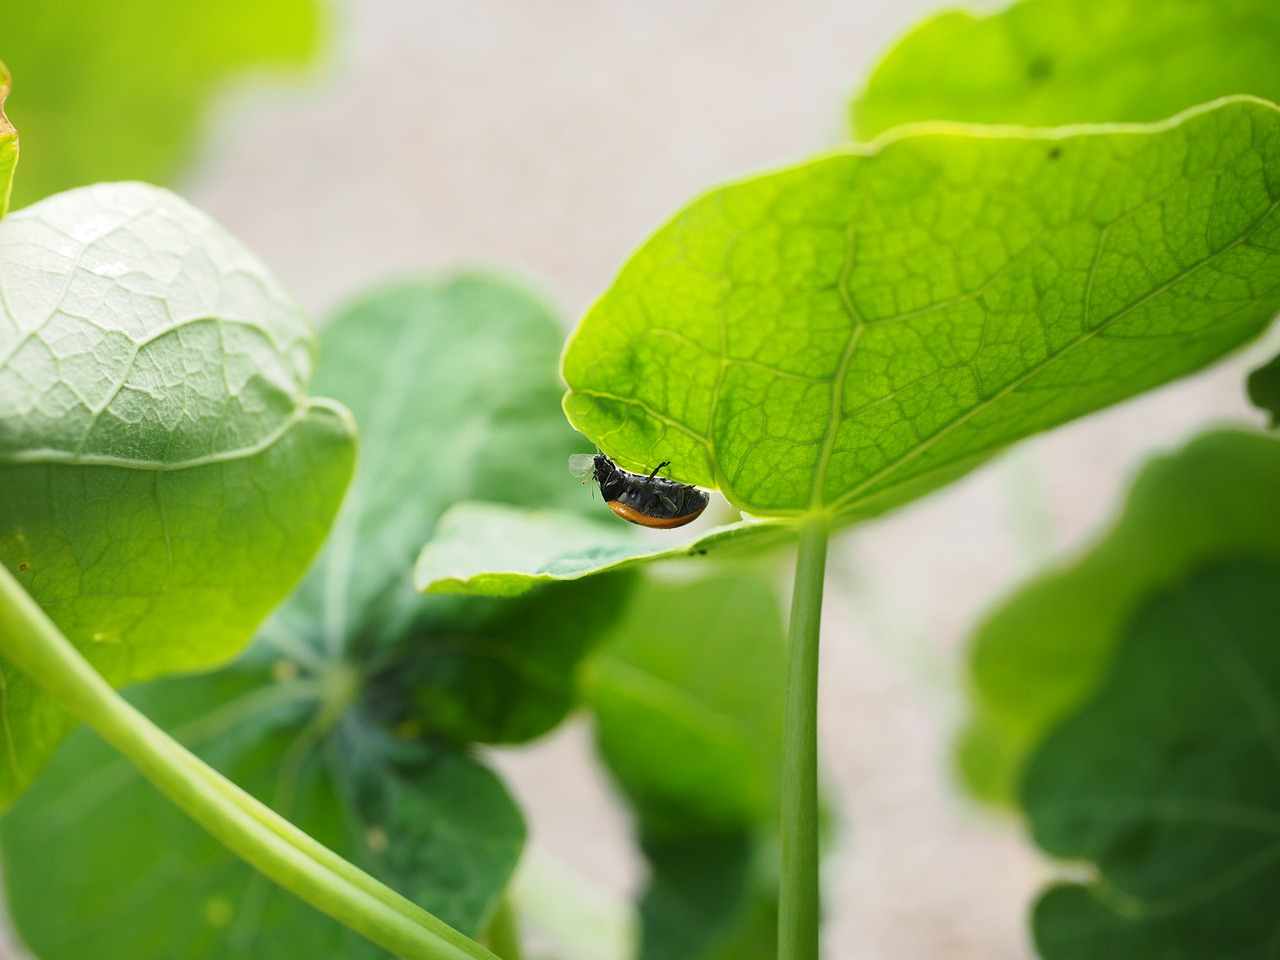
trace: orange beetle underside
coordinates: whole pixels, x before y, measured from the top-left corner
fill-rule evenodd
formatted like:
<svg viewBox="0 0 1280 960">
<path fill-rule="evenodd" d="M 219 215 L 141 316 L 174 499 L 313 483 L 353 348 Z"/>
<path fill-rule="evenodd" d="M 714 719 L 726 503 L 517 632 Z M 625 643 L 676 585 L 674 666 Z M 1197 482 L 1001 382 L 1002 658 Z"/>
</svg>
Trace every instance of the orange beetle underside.
<svg viewBox="0 0 1280 960">
<path fill-rule="evenodd" d="M 608 506 L 615 514 L 623 519 L 635 524 L 652 528 L 668 529 L 682 526 L 691 522 L 699 516 L 705 508 L 706 503 L 696 511 L 682 516 L 669 518 L 655 518 L 639 512 L 633 508 L 616 500 L 607 502 Z"/>
</svg>

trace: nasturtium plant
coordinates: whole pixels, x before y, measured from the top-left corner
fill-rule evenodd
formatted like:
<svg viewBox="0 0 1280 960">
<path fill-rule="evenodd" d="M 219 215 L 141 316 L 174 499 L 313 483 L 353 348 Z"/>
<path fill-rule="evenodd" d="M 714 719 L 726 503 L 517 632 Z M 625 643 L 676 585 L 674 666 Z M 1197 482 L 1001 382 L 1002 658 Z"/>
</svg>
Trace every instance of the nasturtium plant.
<svg viewBox="0 0 1280 960">
<path fill-rule="evenodd" d="M 926 18 L 889 49 L 852 103 L 853 130 L 856 137 L 867 140 L 903 123 L 947 121 L 1051 127 L 1082 123 L 1159 121 L 1191 106 L 1234 94 L 1252 94 L 1280 102 L 1280 72 L 1275 68 L 1280 42 L 1280 8 L 1271 0 L 1023 0 L 995 10 L 947 9 Z"/>
<path fill-rule="evenodd" d="M 0 220 L 0 560 L 107 680 L 116 686 L 226 662 L 241 650 L 266 615 L 295 585 L 319 549 L 349 482 L 355 459 L 354 424 L 341 404 L 308 396 L 316 341 L 308 319 L 256 258 L 208 218 L 165 190 L 137 184 L 98 185 L 57 195 Z M 71 725 L 71 719 L 21 672 L 5 666 L 5 762 L 0 765 L 0 802 L 8 802 L 27 784 Z"/>
<path fill-rule="evenodd" d="M 553 727 L 576 704 L 575 669 L 621 608 L 629 583 L 616 577 L 545 588 L 514 601 L 419 596 L 409 583 L 413 555 L 452 499 L 474 494 L 519 503 L 566 502 L 580 491 L 563 466 L 577 442 L 557 409 L 560 326 L 540 299 L 498 276 L 463 274 L 386 288 L 353 303 L 322 329 L 314 386 L 346 402 L 362 428 L 358 474 L 323 554 L 297 592 L 263 628 L 250 657 L 213 677 L 156 682 L 136 692 L 137 701 L 200 755 L 340 854 L 470 936 L 480 936 L 492 920 L 524 840 L 523 818 L 500 782 L 472 753 L 472 743 L 527 741 Z M 132 960 L 171 957 L 173 943 L 192 943 L 191 957 L 238 957 L 246 942 L 278 944 L 278 953 L 380 958 L 388 954 L 260 879 L 149 791 L 136 774 L 83 734 L 0 825 L 15 923 L 42 960 L 82 957 L 89 943 Z M 43 908 L 78 868 L 77 902 L 113 904 L 78 918 L 75 930 Z M 122 858 L 117 847 L 143 819 L 159 840 Z M 166 870 L 166 909 L 153 912 L 151 883 Z M 93 790 L 66 789 L 78 779 L 101 785 Z"/>
<path fill-rule="evenodd" d="M 750 572 L 730 567 L 721 574 L 683 581 L 650 580 L 642 585 L 607 642 L 587 660 L 583 672 L 584 697 L 592 712 L 601 756 L 634 813 L 640 845 L 650 867 L 648 886 L 641 900 L 640 960 L 705 960 L 773 957 L 776 938 L 776 857 L 785 663 L 781 612 L 769 584 Z"/>
<path fill-rule="evenodd" d="M 1248 958 L 1268 956 L 1276 947 L 1276 893 L 1280 886 L 1280 744 L 1275 703 L 1280 699 L 1280 557 L 1248 554 L 1192 570 L 1185 579 L 1155 593 L 1118 632 L 1113 658 L 1094 696 L 1038 746 L 1028 764 L 1020 795 L 1037 843 L 1054 856 L 1093 864 L 1097 875 L 1088 881 L 1064 883 L 1047 891 L 1036 905 L 1032 922 L 1037 946 L 1045 960 L 1151 957 Z"/>
<path fill-rule="evenodd" d="M 1233 97 L 1153 126 L 1080 128 L 1052 133 L 952 130 L 905 135 L 869 148 L 852 147 L 787 170 L 713 190 L 680 212 L 635 254 L 575 332 L 564 355 L 565 409 L 572 423 L 628 469 L 671 459 L 674 478 L 719 489 L 734 507 L 757 516 L 826 515 L 841 523 L 869 517 L 949 482 L 1015 441 L 1200 368 L 1261 331 L 1280 307 L 1280 109 L 1260 100 Z"/>
<path fill-rule="evenodd" d="M 214 0 L 193 4 L 148 0 L 114 0 L 110 4 L 9 2 L 0 7 L 0 52 L 19 81 L 10 113 L 23 138 L 27 161 L 14 193 L 15 205 L 23 206 L 56 192 L 102 180 L 137 179 L 168 184 L 189 163 L 208 100 L 236 77 L 269 69 L 297 69 L 312 61 L 318 51 L 325 12 L 321 0 Z"/>
<path fill-rule="evenodd" d="M 1153 460 L 1141 472 L 1114 527 L 1073 563 L 1044 573 L 1002 603 L 978 628 L 970 656 L 970 681 L 973 716 L 960 744 L 961 769 L 968 788 L 981 799 L 1005 805 L 1015 802 L 1029 754 L 1043 738 L 1094 693 L 1112 661 L 1124 627 L 1152 595 L 1185 578 L 1204 565 L 1233 556 L 1280 556 L 1280 437 L 1244 429 L 1209 432 L 1174 453 Z"/>
</svg>

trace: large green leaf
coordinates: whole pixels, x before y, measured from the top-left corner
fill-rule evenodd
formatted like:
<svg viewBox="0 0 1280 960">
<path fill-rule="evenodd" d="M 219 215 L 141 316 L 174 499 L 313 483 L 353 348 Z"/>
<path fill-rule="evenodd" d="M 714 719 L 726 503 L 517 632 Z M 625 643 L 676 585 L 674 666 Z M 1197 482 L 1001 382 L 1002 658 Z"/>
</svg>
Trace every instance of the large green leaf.
<svg viewBox="0 0 1280 960">
<path fill-rule="evenodd" d="M 1037 842 L 1053 855 L 1096 864 L 1097 879 L 1052 888 L 1038 903 L 1033 920 L 1037 945 L 1045 960 L 1121 960 L 1176 957 L 1185 960 L 1251 960 L 1275 955 L 1280 884 L 1280 713 L 1280 559 L 1237 560 L 1199 570 L 1190 579 L 1157 596 L 1126 629 L 1098 694 L 1039 747 L 1028 767 L 1022 795 Z"/>
<path fill-rule="evenodd" d="M 0 228 L 0 558 L 104 677 L 116 685 L 223 662 L 242 649 L 256 626 L 298 580 L 323 540 L 351 477 L 355 434 L 348 413 L 335 403 L 306 397 L 315 342 L 308 321 L 257 259 L 211 221 L 166 191 L 140 185 L 103 185 L 60 195 L 4 218 Z M 72 721 L 22 675 L 4 667 L 5 762 L 0 764 L 0 803 L 12 798 L 37 771 Z"/>
<path fill-rule="evenodd" d="M 414 574 L 416 587 L 424 592 L 506 596 L 520 595 L 539 584 L 570 581 L 655 560 L 729 553 L 741 542 L 757 548 L 768 541 L 787 539 L 791 532 L 788 525 L 765 522 L 740 522 L 706 529 L 672 543 L 670 536 L 649 537 L 615 519 L 605 511 L 596 519 L 566 510 L 527 509 L 501 504 L 463 502 L 450 509 L 441 518 L 435 534 L 419 555 Z"/>
<path fill-rule="evenodd" d="M 641 955 L 642 960 L 755 960 L 761 940 L 772 950 L 778 851 L 771 841 L 777 824 L 785 664 L 781 614 L 770 586 L 749 573 L 738 573 L 680 583 L 650 580 L 637 590 L 624 619 L 583 669 L 584 695 L 594 714 L 599 748 L 606 765 L 632 807 L 651 876 L 641 902 Z"/>
<path fill-rule="evenodd" d="M 319 840 L 461 930 L 476 934 L 493 908 L 493 892 L 516 863 L 524 835 L 523 820 L 494 774 L 457 752 L 427 743 L 396 743 L 357 711 L 347 713 L 337 728 L 327 729 L 323 678 L 296 678 L 286 667 L 274 681 L 263 663 L 202 678 L 159 681 L 129 695 L 144 712 L 174 731 L 194 751 Z M 41 960 L 193 960 L 252 957 L 258 960 L 294 960 L 301 957 L 386 958 L 388 954 L 257 875 L 154 790 L 118 755 L 87 731 L 76 733 L 25 797 L 0 822 L 8 896 L 19 933 Z"/>
<path fill-rule="evenodd" d="M 318 47 L 322 15 L 320 0 L 207 0 L 192 4 L 150 0 L 115 0 L 108 4 L 77 2 L 9 2 L 0 6 L 0 53 L 18 80 L 11 115 L 25 142 L 27 160 L 13 199 L 20 207 L 55 192 L 101 180 L 136 179 L 169 183 L 189 160 L 196 134 L 201 128 L 205 102 L 237 73 L 272 66 L 301 66 L 312 59 Z"/>
<path fill-rule="evenodd" d="M 5 64 L 0 61 L 0 218 L 6 214 L 9 206 L 13 177 L 18 155 L 18 137 L 15 129 L 5 115 L 4 107 L 10 88 L 10 78 Z"/>
<path fill-rule="evenodd" d="M 1005 445 L 1198 369 L 1264 329 L 1280 306 L 1280 112 L 1264 101 L 1236 97 L 1154 126 L 1080 128 L 1052 134 L 951 129 L 901 137 L 870 148 L 851 148 L 793 168 L 714 190 L 678 214 L 636 253 L 575 333 L 565 353 L 566 413 L 576 426 L 628 469 L 671 459 L 674 478 L 719 489 L 734 506 L 761 517 L 823 511 L 844 522 L 870 516 L 934 489 L 974 467 Z"/>
<path fill-rule="evenodd" d="M 974 717 L 961 742 L 961 766 L 968 788 L 986 801 L 1011 804 L 1029 753 L 1044 736 L 1091 695 L 1110 663 L 1125 624 L 1148 598 L 1213 559 L 1246 553 L 1280 558 L 1280 437 L 1234 429 L 1206 434 L 1176 453 L 1151 461 L 1137 478 L 1122 513 L 1111 530 L 1070 566 L 1041 575 L 999 606 L 978 629 L 970 657 Z"/>
<path fill-rule="evenodd" d="M 1021 0 L 995 11 L 947 10 L 929 16 L 893 46 L 876 67 L 852 106 L 854 135 L 865 140 L 899 124 L 936 120 L 1051 126 L 1079 123 L 1155 121 L 1222 96 L 1247 93 L 1280 102 L 1280 6 L 1270 0 Z"/>
</svg>

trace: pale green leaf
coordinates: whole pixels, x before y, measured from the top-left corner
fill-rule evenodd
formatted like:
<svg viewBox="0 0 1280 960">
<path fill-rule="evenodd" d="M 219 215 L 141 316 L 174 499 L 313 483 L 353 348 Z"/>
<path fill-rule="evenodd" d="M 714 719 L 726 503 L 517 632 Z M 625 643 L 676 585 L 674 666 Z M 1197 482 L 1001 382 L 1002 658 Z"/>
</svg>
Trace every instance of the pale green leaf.
<svg viewBox="0 0 1280 960">
<path fill-rule="evenodd" d="M 1092 695 L 1106 671 L 1127 622 L 1151 595 L 1188 576 L 1193 569 L 1217 559 L 1239 555 L 1280 556 L 1280 437 L 1240 430 L 1208 433 L 1177 452 L 1150 462 L 1139 476 L 1114 527 L 1071 564 L 1038 577 L 999 606 L 978 629 L 969 661 L 974 717 L 961 742 L 961 767 L 969 789 L 988 802 L 1012 803 L 1029 754 L 1048 732 Z"/>
<path fill-rule="evenodd" d="M 1272 0 L 1022 0 L 994 10 L 951 9 L 930 15 L 899 40 L 878 63 L 853 105 L 854 135 L 866 140 L 900 124 L 938 120 L 1047 126 L 1082 123 L 1155 121 L 1223 96 L 1247 93 L 1280 102 L 1280 6 Z"/>
<path fill-rule="evenodd" d="M 1096 695 L 1043 742 L 1029 762 L 1022 797 L 1036 841 L 1052 855 L 1095 865 L 1096 879 L 1053 887 L 1036 906 L 1033 922 L 1037 947 L 1045 960 L 1122 960 L 1177 957 L 1181 960 L 1252 960 L 1274 955 L 1277 944 L 1277 893 L 1280 889 L 1280 732 L 1276 704 L 1280 699 L 1280 559 L 1255 557 L 1214 564 L 1156 595 L 1120 633 L 1114 658 Z"/>
<path fill-rule="evenodd" d="M 206 217 L 165 191 L 140 185 L 104 185 L 59 195 L 0 220 L 0 562 L 4 562 L 94 666 L 114 685 L 225 662 L 242 648 L 253 630 L 302 575 L 328 530 L 350 478 L 354 460 L 354 430 L 343 407 L 306 396 L 315 340 L 305 317 L 257 259 Z M 5 758 L 0 764 L 0 800 L 7 801 L 30 780 L 71 722 L 21 674 L 5 668 Z"/>
<path fill-rule="evenodd" d="M 1203 367 L 1264 328 L 1280 305 L 1280 112 L 1273 104 L 1235 97 L 1153 126 L 1078 128 L 1055 134 L 944 128 L 838 152 L 793 168 L 714 190 L 683 210 L 636 253 L 575 333 L 564 355 L 565 409 L 573 424 L 628 469 L 669 459 L 673 478 L 720 490 L 735 507 L 760 517 L 823 512 L 842 522 L 872 516 L 949 482 L 1013 442 Z"/>
<path fill-rule="evenodd" d="M 574 580 L 655 560 L 718 554 L 743 542 L 754 547 L 785 540 L 792 534 L 788 526 L 780 523 L 746 521 L 702 530 L 666 546 L 672 535 L 647 536 L 613 518 L 591 519 L 567 510 L 536 510 L 491 503 L 463 502 L 442 515 L 435 534 L 418 557 L 414 577 L 417 588 L 425 592 L 507 596 L 520 595 L 538 584 Z"/>
<path fill-rule="evenodd" d="M 75 2 L 7 2 L 0 6 L 0 51 L 17 81 L 10 113 L 23 138 L 27 160 L 15 186 L 14 201 L 19 207 L 61 190 L 103 180 L 138 179 L 168 184 L 189 162 L 206 114 L 206 103 L 236 75 L 266 68 L 299 67 L 315 58 L 324 14 L 321 0 L 202 0 L 198 3 L 176 3 L 165 0 L 114 0 L 106 4 Z"/>
</svg>

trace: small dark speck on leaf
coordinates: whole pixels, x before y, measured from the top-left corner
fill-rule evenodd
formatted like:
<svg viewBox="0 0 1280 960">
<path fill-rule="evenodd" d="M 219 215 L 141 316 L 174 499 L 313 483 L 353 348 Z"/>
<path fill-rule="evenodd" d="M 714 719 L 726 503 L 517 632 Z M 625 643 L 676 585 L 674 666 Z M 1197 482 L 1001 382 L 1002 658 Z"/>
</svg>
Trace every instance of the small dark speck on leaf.
<svg viewBox="0 0 1280 960">
<path fill-rule="evenodd" d="M 1031 81 L 1043 81 L 1048 79 L 1052 75 L 1053 69 L 1053 59 L 1047 55 L 1042 54 L 1033 58 L 1028 65 L 1028 76 Z"/>
<path fill-rule="evenodd" d="M 29 563 L 23 562 L 19 564 L 18 570 L 24 572 L 29 570 Z"/>
<path fill-rule="evenodd" d="M 1047 155 L 1049 160 L 1054 160 L 1058 159 L 1061 155 L 1061 149 L 1058 147 L 1054 147 L 1050 149 Z"/>
<path fill-rule="evenodd" d="M 705 556 L 708 552 L 706 548 L 701 548 L 696 550 L 697 555 L 701 556 Z"/>
</svg>

